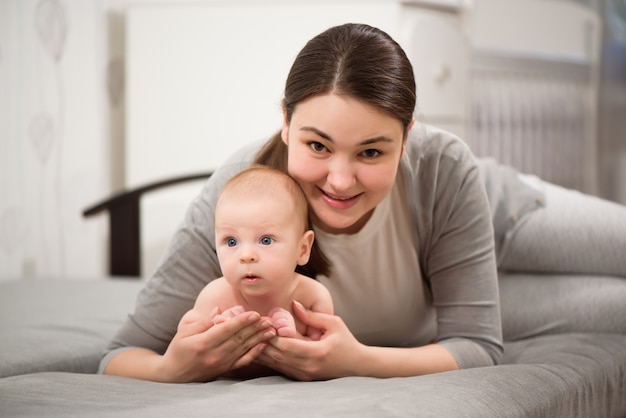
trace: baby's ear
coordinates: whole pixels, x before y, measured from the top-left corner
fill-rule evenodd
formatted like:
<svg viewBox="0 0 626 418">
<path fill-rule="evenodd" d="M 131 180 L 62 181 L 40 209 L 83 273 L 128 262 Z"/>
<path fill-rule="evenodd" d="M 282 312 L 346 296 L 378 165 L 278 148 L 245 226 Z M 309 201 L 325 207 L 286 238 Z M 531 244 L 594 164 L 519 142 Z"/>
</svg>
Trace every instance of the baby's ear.
<svg viewBox="0 0 626 418">
<path fill-rule="evenodd" d="M 300 250 L 297 265 L 303 266 L 307 264 L 309 260 L 312 246 L 314 241 L 314 234 L 313 230 L 307 230 L 303 235 L 300 241 Z"/>
</svg>

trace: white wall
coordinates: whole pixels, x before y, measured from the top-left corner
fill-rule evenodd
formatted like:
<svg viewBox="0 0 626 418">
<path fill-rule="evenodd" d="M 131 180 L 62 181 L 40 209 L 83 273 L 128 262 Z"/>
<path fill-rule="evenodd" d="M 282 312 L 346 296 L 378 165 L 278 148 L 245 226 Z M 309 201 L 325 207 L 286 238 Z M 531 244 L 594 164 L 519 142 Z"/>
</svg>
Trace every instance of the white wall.
<svg viewBox="0 0 626 418">
<path fill-rule="evenodd" d="M 296 1 L 289 3 L 261 1 L 255 3 L 236 1 L 228 2 L 205 2 L 201 4 L 167 4 L 130 7 L 127 16 L 127 89 L 126 184 L 131 187 L 167 177 L 215 169 L 233 152 L 252 141 L 270 136 L 281 127 L 280 101 L 287 73 L 294 58 L 307 40 L 327 27 L 352 19 L 359 21 L 368 20 L 394 29 L 398 17 L 386 2 L 367 2 L 359 4 L 353 1 L 320 2 Z M 184 188 L 169 189 L 146 197 L 142 202 L 142 274 L 149 274 L 157 264 L 172 234 L 197 190 L 197 186 Z"/>
<path fill-rule="evenodd" d="M 102 33 L 105 22 L 97 1 L 64 1 L 2 0 L 0 6 L 0 278 L 38 276 L 97 277 L 105 271 L 105 235 L 104 220 L 87 221 L 80 214 L 84 208 L 109 192 L 110 161 L 104 112 L 108 106 Z"/>
<path fill-rule="evenodd" d="M 319 25 L 321 17 L 328 17 L 327 24 L 347 20 L 346 12 L 356 20 L 368 19 L 395 2 L 391 0 L 310 0 L 266 0 L 278 10 L 292 10 L 288 22 L 282 22 L 277 14 L 265 24 L 257 19 L 258 2 L 210 0 L 0 0 L 0 279 L 31 276 L 93 278 L 106 274 L 108 237 L 107 216 L 83 220 L 82 210 L 120 188 L 152 179 L 127 173 L 126 160 L 138 152 L 126 150 L 125 136 L 136 128 L 126 117 L 124 71 L 129 62 L 126 49 L 127 10 L 157 5 L 202 7 L 208 4 L 242 4 L 242 19 L 237 21 L 242 32 L 253 27 L 266 42 L 274 36 L 292 49 L 277 57 L 272 43 L 260 44 L 254 59 L 221 63 L 212 75 L 231 74 L 238 80 L 247 75 L 235 72 L 252 68 L 257 76 L 252 86 L 244 86 L 245 95 L 267 98 L 268 104 L 255 110 L 239 108 L 241 102 L 228 97 L 228 83 L 207 85 L 187 82 L 186 75 L 198 69 L 178 67 L 174 59 L 167 68 L 153 68 L 155 76 L 169 70 L 185 91 L 218 89 L 225 99 L 218 110 L 230 115 L 248 114 L 239 124 L 231 124 L 232 130 L 219 131 L 226 146 L 219 155 L 243 141 L 266 135 L 275 128 L 280 94 L 272 85 L 282 82 L 291 60 L 304 39 L 320 29 L 311 25 L 304 8 L 294 9 L 293 3 L 336 7 L 343 11 L 328 16 L 316 15 Z M 453 73 L 454 79 L 449 79 L 441 71 L 441 54 L 459 59 L 462 52 L 441 44 L 443 36 L 406 46 L 409 51 L 414 47 L 421 61 L 415 63 L 422 119 L 462 132 L 464 124 L 464 107 L 448 107 L 444 98 L 466 88 L 463 74 Z M 473 4 L 470 0 L 414 1 L 423 4 L 441 3 L 445 6 L 428 10 L 445 17 L 431 24 L 445 32 L 446 39 L 463 42 L 456 31 L 462 23 L 455 14 L 445 12 Z M 205 142 L 214 128 L 207 117 L 205 132 L 179 130 L 172 135 L 172 142 L 182 137 Z M 243 37 L 234 39 L 200 39 L 204 48 L 228 48 L 245 41 Z M 176 200 L 165 194 L 157 194 L 148 198 L 146 203 L 163 211 Z M 600 167 L 611 176 L 623 176 L 625 162 L 623 158 Z M 205 159 L 195 161 L 188 166 L 188 172 L 211 167 L 220 159 L 208 154 Z M 148 59 L 159 57 L 159 45 L 169 38 L 153 38 L 152 48 L 130 53 L 143 54 Z M 146 163 L 156 178 L 170 175 L 169 169 L 158 160 Z M 155 104 L 165 96 L 176 97 L 177 92 L 156 86 L 153 91 Z M 197 110 L 207 105 L 203 102 L 173 103 L 178 107 L 189 106 Z M 390 14 L 381 12 L 371 23 L 391 22 Z M 615 139 L 605 150 L 605 156 L 614 155 L 611 150 L 625 142 Z M 211 23 L 232 28 L 235 23 L 224 20 Z M 450 84 L 426 84 L 442 76 Z M 622 83 L 619 91 L 612 87 L 611 92 L 620 94 L 619 103 L 624 103 Z M 194 156 L 191 144 L 183 149 L 186 155 Z M 170 239 L 167 233 L 154 239 L 160 242 Z M 151 215 L 158 223 L 162 218 L 157 210 Z M 178 51 L 182 54 L 200 53 L 195 49 Z M 152 262 L 144 266 L 144 274 L 150 274 Z M 155 258 L 163 250 L 159 247 L 151 250 Z M 186 193 L 191 196 L 197 192 L 197 184 Z M 429 44 L 431 56 L 422 53 Z M 268 63 L 262 49 L 273 59 Z M 277 33 L 276 23 L 285 23 Z M 625 120 L 617 115 L 612 122 Z M 340 4 L 350 4 L 348 12 Z M 207 106 L 206 114 L 216 110 Z"/>
<path fill-rule="evenodd" d="M 90 279 L 107 273 L 108 216 L 84 219 L 81 214 L 85 208 L 123 187 L 136 185 L 173 174 L 163 160 L 148 161 L 158 149 L 136 151 L 126 147 L 125 135 L 134 131 L 133 121 L 126 118 L 125 70 L 128 64 L 126 37 L 127 10 L 138 7 L 178 6 L 182 8 L 240 4 L 239 10 L 221 14 L 217 20 L 203 15 L 213 25 L 241 29 L 241 35 L 235 39 L 200 39 L 188 49 L 182 48 L 179 54 L 200 53 L 211 48 L 228 52 L 260 35 L 264 36 L 253 59 L 241 55 L 236 61 L 225 61 L 203 80 L 213 80 L 208 84 L 189 82 L 187 75 L 197 69 L 178 67 L 172 58 L 168 67 L 153 67 L 154 74 L 170 70 L 178 80 L 178 87 L 186 91 L 218 89 L 221 99 L 217 108 L 198 102 L 176 103 L 176 90 L 152 86 L 154 102 L 199 111 L 187 113 L 187 117 L 205 124 L 206 130 L 178 129 L 172 133 L 171 140 L 205 141 L 216 129 L 224 145 L 220 153 L 199 158 L 186 146 L 180 148 L 188 160 L 186 172 L 212 168 L 231 150 L 246 141 L 265 136 L 278 126 L 280 87 L 295 53 L 312 34 L 330 25 L 347 21 L 367 21 L 392 28 L 391 20 L 399 18 L 390 10 L 399 2 L 391 0 L 298 1 L 270 0 L 263 6 L 247 1 L 223 2 L 212 0 L 185 1 L 119 0 L 0 0 L 0 279 L 36 276 L 45 277 L 68 276 Z M 145 198 L 145 205 L 158 208 L 150 215 L 160 221 L 159 212 L 176 200 L 164 192 Z M 243 116 L 231 129 L 216 128 L 208 116 L 217 112 Z M 136 175 L 127 160 L 136 158 L 137 152 L 143 153 L 144 167 L 151 167 L 151 176 Z M 160 43 L 169 41 L 165 30 L 161 38 L 153 38 L 152 49 L 130 51 L 134 58 L 140 53 L 149 61 L 151 54 L 158 54 Z M 267 97 L 268 105 L 254 110 L 245 105 L 248 97 Z M 260 6 L 277 12 L 267 21 L 258 18 Z M 249 83 L 233 95 L 233 78 Z M 273 49 L 271 38 L 280 40 L 282 47 L 290 45 L 290 51 Z M 334 10 L 325 16 L 314 10 L 317 5 L 324 5 Z M 459 7 L 463 0 L 439 1 L 447 7 Z M 157 237 L 161 242 L 169 239 L 169 233 Z M 229 81 L 220 82 L 216 76 L 229 76 Z M 318 13 L 312 25 L 310 11 Z M 190 16 L 192 24 L 204 24 Z M 152 251 L 156 259 L 162 249 Z M 197 186 L 186 194 L 196 194 Z"/>
<path fill-rule="evenodd" d="M 304 0 L 255 2 L 232 0 L 228 2 L 210 1 L 182 4 L 170 3 L 131 6 L 127 14 L 127 91 L 126 184 L 132 187 L 165 177 L 215 169 L 233 152 L 252 141 L 269 137 L 280 129 L 282 119 L 280 104 L 287 74 L 295 57 L 308 40 L 329 27 L 347 22 L 368 23 L 387 32 L 402 45 L 413 62 L 419 89 L 419 119 L 439 124 L 463 136 L 465 120 L 467 50 L 459 23 L 460 2 L 445 1 L 446 9 L 433 10 L 392 0 L 346 0 L 320 1 Z M 149 275 L 163 253 L 165 245 L 197 190 L 196 186 L 186 191 L 174 190 L 147 197 L 142 203 L 142 272 Z M 435 80 L 440 66 L 449 71 L 439 80 Z"/>
</svg>

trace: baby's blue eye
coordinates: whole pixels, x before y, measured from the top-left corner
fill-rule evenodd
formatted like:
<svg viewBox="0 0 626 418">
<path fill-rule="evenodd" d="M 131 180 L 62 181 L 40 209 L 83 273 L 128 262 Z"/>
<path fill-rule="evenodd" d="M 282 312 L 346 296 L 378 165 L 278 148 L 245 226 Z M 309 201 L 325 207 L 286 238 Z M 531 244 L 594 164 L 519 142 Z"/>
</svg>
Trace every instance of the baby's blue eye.
<svg viewBox="0 0 626 418">
<path fill-rule="evenodd" d="M 261 237 L 260 243 L 263 245 L 270 245 L 273 241 L 273 239 L 269 237 L 263 237 L 262 239 Z"/>
<path fill-rule="evenodd" d="M 237 245 L 237 241 L 235 239 L 231 238 L 230 238 L 228 239 L 227 239 L 226 243 L 228 247 L 233 247 Z"/>
</svg>

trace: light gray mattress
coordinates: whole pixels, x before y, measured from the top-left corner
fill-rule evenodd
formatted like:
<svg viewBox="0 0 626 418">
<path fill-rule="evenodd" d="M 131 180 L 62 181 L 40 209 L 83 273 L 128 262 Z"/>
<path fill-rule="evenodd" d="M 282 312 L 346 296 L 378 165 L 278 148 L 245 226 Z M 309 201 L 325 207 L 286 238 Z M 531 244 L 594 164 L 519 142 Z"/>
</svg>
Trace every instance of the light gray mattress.
<svg viewBox="0 0 626 418">
<path fill-rule="evenodd" d="M 0 416 L 276 416 L 309 416 L 374 417 L 397 416 L 436 417 L 626 417 L 626 320 L 626 280 L 607 277 L 550 277 L 510 275 L 501 278 L 502 309 L 505 332 L 512 341 L 505 343 L 505 360 L 503 365 L 408 378 L 380 379 L 351 377 L 322 382 L 297 382 L 276 376 L 243 381 L 223 380 L 200 384 L 162 384 L 94 374 L 103 347 L 133 306 L 135 295 L 143 283 L 121 280 L 72 281 L 68 280 L 0 281 Z M 564 303 L 580 304 L 579 316 L 558 317 L 559 311 L 547 307 Z M 519 298 L 526 298 L 527 304 L 519 304 Z"/>
</svg>

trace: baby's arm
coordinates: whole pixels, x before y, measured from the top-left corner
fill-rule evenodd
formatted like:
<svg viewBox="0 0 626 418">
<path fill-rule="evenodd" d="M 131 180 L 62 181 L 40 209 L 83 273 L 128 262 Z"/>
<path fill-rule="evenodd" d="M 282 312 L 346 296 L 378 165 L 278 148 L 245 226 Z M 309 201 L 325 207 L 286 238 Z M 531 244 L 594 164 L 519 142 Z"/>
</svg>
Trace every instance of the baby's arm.
<svg viewBox="0 0 626 418">
<path fill-rule="evenodd" d="M 200 320 L 212 319 L 214 324 L 221 322 L 236 315 L 235 313 L 227 311 L 223 313 L 219 307 L 225 296 L 224 278 L 220 278 L 212 281 L 205 286 L 199 294 L 192 309 L 185 314 L 179 323 L 179 328 L 182 323 L 192 322 Z M 216 317 L 221 317 L 222 320 L 215 321 Z"/>
<path fill-rule="evenodd" d="M 319 282 L 313 279 L 312 279 L 310 294 L 314 295 L 314 301 L 308 308 L 313 311 L 325 313 L 333 315 L 334 313 L 334 307 L 331 295 L 327 288 Z M 322 330 L 307 326 L 304 334 L 304 338 L 309 340 L 318 341 L 320 340 L 323 333 Z"/>
<path fill-rule="evenodd" d="M 316 341 L 320 339 L 323 333 L 319 330 L 311 327 L 306 327 L 304 333 L 300 334 L 297 330 L 296 324 L 293 316 L 288 310 L 281 308 L 275 308 L 268 313 L 273 325 L 277 332 L 277 335 L 282 337 L 297 338 Z M 305 300 L 297 301 L 304 305 L 307 309 L 317 312 L 332 314 L 334 313 L 332 298 L 327 288 L 320 283 L 310 278 L 304 278 L 306 284 L 305 291 L 301 295 L 306 295 Z"/>
</svg>

